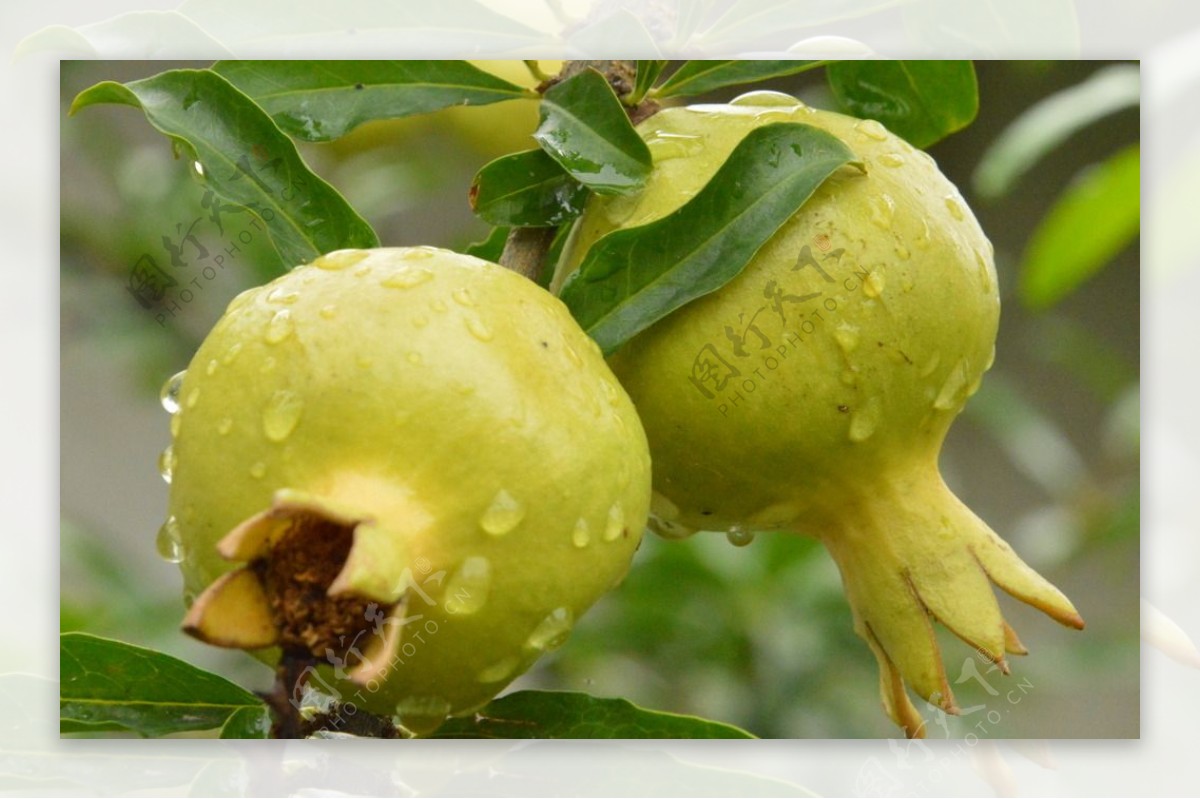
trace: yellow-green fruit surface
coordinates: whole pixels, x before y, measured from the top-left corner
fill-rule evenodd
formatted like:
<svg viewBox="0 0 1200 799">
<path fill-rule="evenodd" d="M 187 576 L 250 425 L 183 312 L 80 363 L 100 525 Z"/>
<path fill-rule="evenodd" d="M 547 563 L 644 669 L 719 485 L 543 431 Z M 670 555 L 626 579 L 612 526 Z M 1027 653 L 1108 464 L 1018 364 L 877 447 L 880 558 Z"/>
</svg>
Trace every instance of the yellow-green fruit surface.
<svg viewBox="0 0 1200 799">
<path fill-rule="evenodd" d="M 556 298 L 524 278 L 491 263 L 443 250 L 421 247 L 333 252 L 235 300 L 201 346 L 171 397 L 180 407 L 174 418 L 168 535 L 179 552 L 187 592 L 194 596 L 236 565 L 217 555 L 216 544 L 239 524 L 270 509 L 282 490 L 297 492 L 388 532 L 378 569 L 400 561 L 407 573 L 373 575 L 400 585 L 408 579 L 406 623 L 394 668 L 368 686 L 353 685 L 324 668 L 325 679 L 354 704 L 429 728 L 447 713 L 464 713 L 486 702 L 544 652 L 562 643 L 581 614 L 624 577 L 644 526 L 650 496 L 648 447 L 635 410 L 595 347 Z"/>
<path fill-rule="evenodd" d="M 868 481 L 890 461 L 934 459 L 949 425 L 991 361 L 1000 310 L 991 247 L 963 199 L 930 159 L 876 123 L 809 108 L 782 96 L 758 92 L 730 105 L 666 109 L 639 127 L 656 160 L 647 190 L 631 198 L 597 198 L 589 207 L 558 278 L 560 283 L 596 239 L 612 230 L 644 224 L 669 214 L 697 193 L 750 130 L 775 121 L 814 125 L 840 138 L 866 166 L 866 175 L 848 167 L 836 172 L 768 242 L 739 276 L 716 293 L 692 302 L 633 339 L 609 361 L 642 413 L 655 463 L 656 511 L 661 529 L 797 529 L 817 520 L 830 483 Z M 836 492 L 825 512 L 837 512 L 843 496 Z"/>
</svg>

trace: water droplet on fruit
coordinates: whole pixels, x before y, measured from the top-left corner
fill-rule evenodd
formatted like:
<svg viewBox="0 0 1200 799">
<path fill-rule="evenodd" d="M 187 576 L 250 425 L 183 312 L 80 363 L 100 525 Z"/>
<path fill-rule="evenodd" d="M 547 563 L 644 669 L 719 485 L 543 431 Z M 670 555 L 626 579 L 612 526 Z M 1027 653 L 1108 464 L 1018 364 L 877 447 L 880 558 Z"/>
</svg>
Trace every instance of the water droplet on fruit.
<svg viewBox="0 0 1200 799">
<path fill-rule="evenodd" d="M 995 360 L 996 354 L 996 349 L 994 343 L 990 350 L 983 368 L 983 372 L 989 370 L 993 365 Z"/>
<path fill-rule="evenodd" d="M 736 106 L 765 107 L 804 107 L 804 103 L 792 96 L 785 93 L 769 90 L 757 90 L 744 93 L 731 100 L 729 104 Z"/>
<path fill-rule="evenodd" d="M 915 237 L 910 242 L 919 250 L 927 250 L 931 242 L 929 225 L 927 219 L 921 218 L 920 221 L 922 228 L 920 233 Z"/>
<path fill-rule="evenodd" d="M 370 264 L 364 264 L 359 267 L 352 273 L 354 277 L 360 278 L 365 277 L 371 273 L 372 269 Z"/>
<path fill-rule="evenodd" d="M 869 398 L 857 409 L 852 413 L 848 434 L 850 440 L 856 443 L 864 441 L 872 436 L 878 427 L 882 414 L 882 403 L 878 395 Z"/>
<path fill-rule="evenodd" d="M 526 642 L 526 646 L 531 649 L 543 652 L 551 651 L 558 648 L 567 640 L 573 627 L 574 621 L 572 612 L 567 607 L 559 607 L 546 616 L 531 633 Z"/>
<path fill-rule="evenodd" d="M 936 369 L 940 363 L 941 358 L 941 354 L 935 352 L 926 365 L 922 367 L 919 373 L 920 377 L 925 378 L 930 376 Z"/>
<path fill-rule="evenodd" d="M 324 255 L 312 262 L 313 266 L 326 271 L 339 271 L 354 265 L 368 257 L 370 253 L 360 250 L 338 250 Z"/>
<path fill-rule="evenodd" d="M 267 295 L 266 300 L 269 302 L 281 304 L 293 304 L 299 300 L 300 296 L 299 292 L 293 291 L 288 291 L 282 288 L 275 288 Z"/>
<path fill-rule="evenodd" d="M 476 307 L 476 304 L 469 291 L 466 287 L 460 287 L 453 290 L 451 294 L 453 300 L 461 306 L 469 308 Z"/>
<path fill-rule="evenodd" d="M 856 326 L 845 323 L 841 323 L 835 330 L 833 335 L 836 342 L 845 354 L 848 354 L 855 350 L 859 342 L 859 331 Z"/>
<path fill-rule="evenodd" d="M 200 392 L 200 388 L 192 388 L 188 394 L 185 403 L 185 408 L 194 408 L 197 403 Z"/>
<path fill-rule="evenodd" d="M 872 224 L 889 231 L 894 216 L 895 202 L 889 194 L 872 195 L 869 200 Z"/>
<path fill-rule="evenodd" d="M 170 485 L 176 462 L 173 446 L 169 445 L 161 452 L 158 461 L 158 471 L 164 481 Z"/>
<path fill-rule="evenodd" d="M 180 429 L 182 418 L 182 414 L 175 414 L 171 416 L 169 426 L 172 437 L 177 437 Z"/>
<path fill-rule="evenodd" d="M 182 561 L 185 553 L 183 545 L 181 532 L 175 516 L 170 516 L 159 529 L 156 538 L 156 548 L 159 555 L 166 561 L 170 563 L 178 563 Z"/>
<path fill-rule="evenodd" d="M 432 258 L 437 252 L 436 248 L 424 247 L 414 247 L 406 250 L 404 257 L 409 260 L 426 260 Z"/>
<path fill-rule="evenodd" d="M 477 680 L 481 683 L 494 683 L 503 681 L 509 678 L 516 670 L 521 663 L 518 657 L 510 655 L 485 668 L 478 673 Z"/>
<path fill-rule="evenodd" d="M 875 120 L 864 120 L 859 122 L 854 126 L 856 131 L 868 138 L 878 141 L 886 141 L 888 138 L 888 133 L 886 129 L 882 124 Z"/>
<path fill-rule="evenodd" d="M 882 294 L 884 287 L 884 279 L 882 273 L 878 270 L 871 272 L 863 281 L 863 294 L 867 297 L 872 299 L 877 298 Z"/>
<path fill-rule="evenodd" d="M 414 327 L 420 329 L 425 327 L 428 325 L 429 321 L 428 317 L 418 314 L 412 318 L 412 323 Z"/>
<path fill-rule="evenodd" d="M 294 329 L 294 323 L 289 309 L 281 309 L 274 314 L 268 323 L 265 335 L 265 341 L 269 344 L 278 344 L 290 336 Z"/>
<path fill-rule="evenodd" d="M 947 195 L 944 199 L 947 208 L 952 217 L 957 220 L 961 220 L 964 218 L 963 209 L 957 200 L 951 195 Z"/>
<path fill-rule="evenodd" d="M 243 348 L 242 342 L 237 342 L 231 345 L 222 358 L 222 362 L 226 365 L 231 365 L 236 360 Z"/>
<path fill-rule="evenodd" d="M 331 319 L 335 317 L 337 309 L 335 305 L 331 304 L 326 305 L 321 307 L 318 312 L 321 318 L 326 319 Z"/>
<path fill-rule="evenodd" d="M 217 430 L 220 435 L 227 435 L 231 430 L 234 423 L 230 417 L 224 417 L 218 424 Z"/>
<path fill-rule="evenodd" d="M 993 283 L 988 263 L 982 254 L 977 249 L 974 253 L 977 266 L 977 270 L 981 284 L 985 293 L 991 293 L 993 287 Z"/>
<path fill-rule="evenodd" d="M 897 168 L 903 166 L 906 160 L 900 154 L 894 153 L 886 153 L 878 157 L 879 162 L 884 165 L 891 168 Z"/>
<path fill-rule="evenodd" d="M 256 462 L 250 467 L 249 472 L 251 476 L 257 479 L 261 479 L 266 474 L 267 468 L 265 463 L 261 461 Z"/>
<path fill-rule="evenodd" d="M 430 304 L 430 308 L 434 311 L 440 313 L 444 313 L 447 309 L 447 305 L 443 300 L 439 299 L 434 299 Z"/>
<path fill-rule="evenodd" d="M 216 359 L 211 359 L 208 363 L 206 367 L 206 374 L 209 376 L 213 376 L 219 367 L 219 361 Z"/>
<path fill-rule="evenodd" d="M 443 594 L 447 612 L 453 615 L 468 615 L 476 613 L 486 604 L 491 586 L 492 578 L 490 561 L 485 557 L 473 556 L 467 558 L 453 575 L 447 580 Z"/>
<path fill-rule="evenodd" d="M 437 729 L 444 721 L 451 708 L 450 702 L 438 697 L 409 697 L 401 700 L 396 707 L 396 717 L 402 726 L 415 735 L 426 735 Z"/>
<path fill-rule="evenodd" d="M 572 542 L 574 546 L 581 549 L 587 547 L 590 542 L 590 535 L 589 526 L 586 520 L 581 517 L 576 522 L 572 532 Z"/>
<path fill-rule="evenodd" d="M 907 261 L 912 256 L 910 251 L 904 244 L 897 243 L 895 251 L 898 258 L 902 261 Z"/>
<path fill-rule="evenodd" d="M 183 370 L 170 377 L 163 385 L 160 391 L 160 401 L 164 409 L 171 414 L 176 414 L 179 410 L 179 396 L 183 381 L 187 370 Z"/>
<path fill-rule="evenodd" d="M 281 442 L 289 436 L 298 424 L 304 407 L 303 399 L 295 392 L 288 390 L 278 390 L 272 396 L 264 409 L 262 417 L 264 433 L 268 439 L 274 442 Z"/>
<path fill-rule="evenodd" d="M 934 408 L 940 410 L 952 410 L 958 407 L 960 397 L 967 385 L 969 368 L 965 359 L 959 359 L 943 384 L 933 404 Z"/>
<path fill-rule="evenodd" d="M 432 279 L 434 275 L 433 271 L 423 267 L 399 271 L 389 275 L 381 281 L 382 285 L 389 288 L 409 289 L 427 282 Z"/>
<path fill-rule="evenodd" d="M 755 533 L 739 526 L 735 526 L 726 531 L 726 537 L 729 543 L 737 547 L 745 547 L 752 543 L 755 537 Z"/>
<path fill-rule="evenodd" d="M 484 342 L 491 341 L 494 336 L 493 331 L 481 320 L 475 317 L 467 318 L 466 326 L 471 335 L 480 341 Z"/>
<path fill-rule="evenodd" d="M 655 131 L 646 141 L 654 162 L 658 163 L 676 158 L 695 155 L 703 151 L 704 147 L 703 138 L 699 136 L 673 133 L 662 131 Z"/>
<path fill-rule="evenodd" d="M 498 536 L 506 534 L 515 528 L 525 516 L 525 507 L 506 490 L 502 489 L 495 496 L 491 504 L 480 519 L 480 525 L 487 534 Z"/>
<path fill-rule="evenodd" d="M 620 503 L 614 503 L 609 510 L 603 533 L 603 540 L 607 542 L 611 542 L 620 538 L 625 530 L 625 513 Z"/>
</svg>

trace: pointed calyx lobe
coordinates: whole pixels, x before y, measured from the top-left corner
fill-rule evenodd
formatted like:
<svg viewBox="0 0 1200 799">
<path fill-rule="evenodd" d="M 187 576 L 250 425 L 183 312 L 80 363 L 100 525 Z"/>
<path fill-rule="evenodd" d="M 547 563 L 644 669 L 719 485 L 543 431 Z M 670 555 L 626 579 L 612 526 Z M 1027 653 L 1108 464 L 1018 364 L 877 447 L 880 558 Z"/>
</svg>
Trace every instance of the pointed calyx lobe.
<svg viewBox="0 0 1200 799">
<path fill-rule="evenodd" d="M 959 713 L 935 633 L 937 621 L 974 649 L 977 655 L 996 664 L 1005 675 L 1010 671 L 1005 656 L 1027 654 L 1015 633 L 1003 618 L 991 584 L 1067 626 L 1082 629 L 1083 620 L 1066 597 L 1019 558 L 1008 545 L 951 493 L 935 470 L 922 470 L 903 477 L 884 475 L 820 531 L 813 530 L 826 544 L 838 565 L 854 612 L 856 632 L 867 641 L 879 664 L 882 701 L 889 717 L 911 737 L 924 736 L 924 721 L 907 694 L 906 686 L 930 704 L 950 714 Z"/>
<path fill-rule="evenodd" d="M 218 543 L 218 551 L 228 560 L 247 564 L 217 579 L 194 603 L 183 623 L 184 631 L 212 645 L 253 650 L 270 646 L 325 661 L 331 652 L 341 657 L 352 656 L 350 676 L 361 681 L 382 673 L 399 645 L 399 624 L 388 624 L 383 634 L 372 634 L 383 617 L 403 614 L 403 596 L 407 586 L 387 558 L 376 552 L 380 532 L 372 520 L 355 517 L 315 498 L 283 490 L 277 494 L 272 507 L 247 519 Z"/>
</svg>

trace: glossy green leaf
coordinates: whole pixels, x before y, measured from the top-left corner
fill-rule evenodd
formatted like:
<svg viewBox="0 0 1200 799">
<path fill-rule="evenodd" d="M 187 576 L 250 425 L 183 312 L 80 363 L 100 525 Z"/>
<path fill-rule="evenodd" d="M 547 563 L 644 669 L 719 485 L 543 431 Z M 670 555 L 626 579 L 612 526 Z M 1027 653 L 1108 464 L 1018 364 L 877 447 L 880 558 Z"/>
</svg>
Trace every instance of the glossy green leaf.
<svg viewBox="0 0 1200 799">
<path fill-rule="evenodd" d="M 726 739 L 749 739 L 755 736 L 733 726 L 690 716 L 645 710 L 624 699 L 595 698 L 582 693 L 562 692 L 521 691 L 496 699 L 472 717 L 449 720 L 435 735 L 440 738 L 566 739 L 661 738 Z"/>
<path fill-rule="evenodd" d="M 493 225 L 536 227 L 556 226 L 577 216 L 581 211 L 590 191 L 565 171 L 561 165 L 542 150 L 536 149 L 503 156 L 485 165 L 475 177 L 469 195 L 472 208 L 477 215 Z"/>
<path fill-rule="evenodd" d="M 368 248 L 378 246 L 378 238 L 371 228 L 334 188 L 308 169 L 291 141 L 261 108 L 216 73 L 206 70 L 174 70 L 126 84 L 102 82 L 77 95 L 70 112 L 95 104 L 118 103 L 142 109 L 151 125 L 169 137 L 177 151 L 198 166 L 205 184 L 215 194 L 210 212 L 250 210 L 264 225 L 283 260 L 290 265 L 305 263 L 325 253 L 342 248 Z"/>
<path fill-rule="evenodd" d="M 1033 168 L 1041 158 L 1059 146 L 1077 131 L 1119 110 L 1137 106 L 1140 101 L 1140 70 L 1136 65 L 1122 64 L 1099 70 L 1083 82 L 1052 95 L 1031 106 L 994 139 L 981 158 L 973 176 L 973 186 L 980 197 L 993 198 L 1006 194 L 1021 176 Z"/>
<path fill-rule="evenodd" d="M 703 94 L 723 87 L 760 82 L 768 79 L 800 73 L 823 65 L 825 61 L 807 60 L 707 60 L 703 61 L 690 61 L 684 64 L 652 93 L 656 97 L 691 96 Z"/>
<path fill-rule="evenodd" d="M 668 62 L 664 60 L 638 60 L 636 64 L 635 84 L 632 93 L 626 98 L 626 102 L 631 105 L 635 105 L 644 99 Z"/>
<path fill-rule="evenodd" d="M 782 224 L 792 217 L 817 188 L 840 166 L 855 161 L 855 155 L 837 138 L 815 127 L 790 123 L 774 123 L 748 133 L 702 190 L 674 213 L 646 225 L 613 232 L 598 240 L 584 257 L 579 269 L 564 286 L 560 296 L 580 323 L 608 354 L 630 338 L 693 299 L 716 290 L 738 274 Z"/>
<path fill-rule="evenodd" d="M 470 244 L 464 250 L 465 254 L 495 263 L 499 261 L 504 249 L 510 229 L 502 226 L 493 228 L 484 240 Z"/>
<path fill-rule="evenodd" d="M 219 61 L 212 69 L 254 100 L 289 134 L 311 141 L 325 141 L 338 138 L 364 122 L 422 114 L 457 105 L 482 105 L 535 95 L 464 61 L 442 60 L 385 61 L 331 61 L 275 60 L 271 61 Z"/>
<path fill-rule="evenodd" d="M 978 90 L 973 64 L 969 61 L 896 61 L 862 60 L 833 62 L 827 68 L 828 82 L 838 102 L 850 115 L 879 121 L 891 131 L 917 147 L 926 147 L 973 122 L 978 110 Z"/>
<path fill-rule="evenodd" d="M 259 698 L 227 680 L 165 654 L 121 642 L 80 633 L 66 633 L 60 636 L 60 728 L 63 733 L 123 729 L 150 737 L 195 730 L 222 729 L 223 737 L 266 737 L 270 721 L 268 709 Z"/>
<path fill-rule="evenodd" d="M 546 92 L 540 107 L 540 123 L 534 135 L 542 148 L 579 182 L 600 193 L 625 194 L 640 190 L 649 174 L 652 162 L 649 149 L 633 127 L 623 107 L 605 78 L 597 71 L 589 68 L 554 86 Z"/>
<path fill-rule="evenodd" d="M 1062 194 L 1034 231 L 1021 263 L 1019 289 L 1022 300 L 1031 308 L 1044 309 L 1060 301 L 1098 271 L 1138 236 L 1140 225 L 1140 152 L 1136 145 L 1119 152 L 1104 162 L 1085 171 Z"/>
</svg>

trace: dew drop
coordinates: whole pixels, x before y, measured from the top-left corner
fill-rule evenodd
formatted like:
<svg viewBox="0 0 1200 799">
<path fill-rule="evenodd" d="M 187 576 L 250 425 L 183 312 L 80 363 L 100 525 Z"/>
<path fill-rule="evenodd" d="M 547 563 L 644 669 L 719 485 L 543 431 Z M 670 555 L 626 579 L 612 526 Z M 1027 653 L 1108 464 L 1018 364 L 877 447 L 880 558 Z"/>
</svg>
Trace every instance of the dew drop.
<svg viewBox="0 0 1200 799">
<path fill-rule="evenodd" d="M 271 397 L 263 411 L 262 419 L 264 433 L 268 439 L 274 442 L 281 442 L 289 436 L 298 424 L 305 404 L 299 395 L 292 391 L 284 389 L 276 391 Z"/>
<path fill-rule="evenodd" d="M 568 360 L 570 360 L 574 366 L 578 367 L 582 364 L 582 360 L 578 352 L 573 347 L 568 344 L 564 344 L 564 350 L 567 356 Z"/>
<path fill-rule="evenodd" d="M 233 420 L 229 417 L 225 417 L 218 423 L 217 430 L 219 434 L 223 436 L 228 434 L 231 430 L 233 425 Z"/>
<path fill-rule="evenodd" d="M 587 547 L 590 542 L 590 535 L 589 526 L 586 519 L 580 517 L 575 524 L 572 533 L 572 542 L 575 547 L 581 549 Z"/>
<path fill-rule="evenodd" d="M 960 398 L 968 383 L 968 365 L 965 359 L 960 358 L 946 379 L 933 403 L 934 408 L 940 410 L 952 410 L 958 407 Z"/>
<path fill-rule="evenodd" d="M 428 325 L 429 321 L 428 317 L 420 314 L 413 317 L 412 321 L 413 327 L 420 329 L 425 327 Z"/>
<path fill-rule="evenodd" d="M 920 220 L 922 228 L 921 232 L 917 236 L 910 241 L 918 250 L 924 250 L 928 249 L 931 243 L 931 235 L 928 222 L 923 216 Z"/>
<path fill-rule="evenodd" d="M 996 349 L 994 343 L 990 350 L 983 368 L 984 372 L 988 370 L 994 365 L 996 354 Z"/>
<path fill-rule="evenodd" d="M 911 256 L 910 250 L 904 245 L 898 243 L 895 250 L 896 256 L 902 261 L 907 261 Z"/>
<path fill-rule="evenodd" d="M 863 281 L 863 294 L 867 297 L 872 299 L 877 298 L 882 294 L 884 287 L 884 279 L 880 271 L 876 270 L 871 272 Z"/>
<path fill-rule="evenodd" d="M 886 141 L 888 138 L 888 133 L 885 127 L 879 122 L 875 120 L 864 120 L 859 122 L 854 126 L 856 131 L 868 138 L 878 141 Z"/>
<path fill-rule="evenodd" d="M 389 275 L 381 281 L 381 285 L 388 288 L 409 289 L 430 281 L 434 275 L 433 271 L 426 268 L 409 268 Z"/>
<path fill-rule="evenodd" d="M 843 352 L 848 355 L 855 350 L 859 343 L 860 338 L 858 327 L 846 323 L 841 323 L 835 330 L 833 335 L 836 342 Z"/>
<path fill-rule="evenodd" d="M 807 107 L 798 99 L 785 93 L 771 90 L 756 90 L 744 93 L 731 100 L 729 104 L 735 106 L 768 107 L 772 108 L 781 107 Z"/>
<path fill-rule="evenodd" d="M 471 335 L 477 339 L 484 342 L 491 341 L 494 336 L 493 331 L 480 319 L 473 317 L 466 321 L 467 328 Z"/>
<path fill-rule="evenodd" d="M 614 503 L 609 510 L 603 534 L 603 540 L 607 542 L 611 542 L 616 540 L 621 537 L 626 528 L 625 512 L 620 503 Z"/>
<path fill-rule="evenodd" d="M 701 136 L 673 133 L 662 131 L 655 131 L 646 141 L 654 162 L 658 163 L 669 160 L 699 154 L 704 148 L 704 141 Z"/>
<path fill-rule="evenodd" d="M 352 274 L 354 276 L 359 278 L 364 277 L 370 274 L 372 270 L 371 266 L 368 264 L 364 264 L 357 268 Z"/>
<path fill-rule="evenodd" d="M 320 317 L 327 320 L 335 317 L 337 309 L 334 304 L 328 304 L 321 307 L 318 312 Z"/>
<path fill-rule="evenodd" d="M 454 301 L 460 305 L 469 308 L 476 307 L 476 304 L 469 291 L 466 287 L 460 287 L 453 290 L 451 295 Z"/>
<path fill-rule="evenodd" d="M 355 265 L 369 256 L 368 252 L 361 250 L 338 250 L 326 254 L 311 262 L 313 266 L 326 271 L 340 271 Z"/>
<path fill-rule="evenodd" d="M 554 610 L 543 619 L 531 633 L 526 641 L 526 646 L 531 649 L 543 652 L 551 651 L 558 648 L 567 640 L 573 627 L 574 621 L 573 614 L 569 608 L 559 607 Z"/>
<path fill-rule="evenodd" d="M 891 168 L 897 168 L 903 166 L 906 160 L 900 154 L 894 153 L 886 153 L 878 157 L 880 163 Z"/>
<path fill-rule="evenodd" d="M 951 195 L 947 195 L 944 199 L 945 204 L 949 212 L 954 219 L 960 221 L 964 218 L 963 209 L 957 200 Z"/>
<path fill-rule="evenodd" d="M 451 703 L 439 697 L 407 697 L 399 702 L 396 707 L 396 717 L 404 728 L 417 736 L 429 734 L 438 728 L 444 721 L 451 709 Z"/>
<path fill-rule="evenodd" d="M 243 346 L 241 342 L 236 342 L 228 349 L 222 358 L 222 362 L 226 365 L 232 364 L 237 358 L 242 350 Z"/>
<path fill-rule="evenodd" d="M 447 309 L 446 303 L 440 299 L 435 299 L 430 304 L 430 308 L 437 313 L 444 313 Z"/>
<path fill-rule="evenodd" d="M 172 437 L 177 437 L 181 426 L 182 416 L 181 414 L 175 414 L 171 416 L 169 426 Z"/>
<path fill-rule="evenodd" d="M 491 564 L 487 558 L 479 556 L 467 557 L 456 572 L 447 580 L 444 591 L 445 606 L 448 613 L 455 615 L 469 615 L 478 612 L 486 603 L 490 591 L 492 579 Z"/>
<path fill-rule="evenodd" d="M 428 247 L 413 247 L 407 249 L 403 257 L 409 260 L 426 260 L 432 258 L 437 253 L 436 249 Z"/>
<path fill-rule="evenodd" d="M 267 295 L 266 300 L 269 302 L 289 305 L 294 303 L 299 300 L 300 296 L 299 292 L 293 291 L 288 291 L 282 288 L 275 288 Z"/>
<path fill-rule="evenodd" d="M 193 388 L 188 394 L 186 398 L 185 405 L 186 408 L 194 408 L 197 403 L 200 392 L 200 388 Z"/>
<path fill-rule="evenodd" d="M 217 359 L 211 359 L 208 363 L 206 367 L 206 374 L 209 376 L 213 376 L 219 367 L 220 363 Z"/>
<path fill-rule="evenodd" d="M 484 531 L 491 535 L 497 536 L 506 534 L 515 528 L 525 516 L 525 507 L 506 490 L 501 489 L 495 496 L 491 504 L 480 519 L 480 525 Z"/>
<path fill-rule="evenodd" d="M 171 414 L 176 414 L 179 410 L 179 396 L 183 381 L 187 370 L 183 370 L 170 377 L 163 385 L 160 391 L 160 401 L 164 409 Z"/>
<path fill-rule="evenodd" d="M 294 330 L 294 323 L 289 309 L 281 309 L 274 314 L 268 323 L 265 335 L 265 341 L 269 344 L 277 344 L 288 338 Z"/>
<path fill-rule="evenodd" d="M 922 367 L 919 373 L 920 377 L 925 378 L 929 377 L 936 369 L 940 363 L 942 354 L 935 352 L 927 364 Z"/>
<path fill-rule="evenodd" d="M 747 530 L 739 526 L 734 526 L 726 532 L 726 537 L 730 544 L 737 547 L 745 547 L 752 543 L 755 537 L 754 531 Z"/>
<path fill-rule="evenodd" d="M 519 658 L 510 655 L 483 669 L 477 674 L 477 681 L 484 684 L 501 682 L 509 678 L 516 670 L 520 663 Z"/>
<path fill-rule="evenodd" d="M 993 289 L 993 284 L 990 267 L 984 257 L 977 249 L 974 253 L 979 279 L 985 293 L 991 293 Z"/>
<path fill-rule="evenodd" d="M 850 441 L 858 443 L 866 440 L 872 436 L 878 427 L 882 416 L 882 402 L 878 396 L 872 396 L 865 401 L 861 407 L 852 413 L 848 434 Z"/>
<path fill-rule="evenodd" d="M 176 463 L 173 446 L 169 445 L 161 452 L 158 461 L 158 471 L 164 482 L 170 484 L 171 482 Z"/>
<path fill-rule="evenodd" d="M 258 461 L 251 466 L 249 470 L 250 475 L 256 479 L 260 479 L 265 476 L 267 469 L 266 465 L 263 461 Z"/>
<path fill-rule="evenodd" d="M 156 548 L 159 555 L 166 561 L 170 563 L 178 563 L 182 561 L 185 554 L 179 524 L 174 516 L 170 516 L 159 529 L 156 538 Z"/>
</svg>

